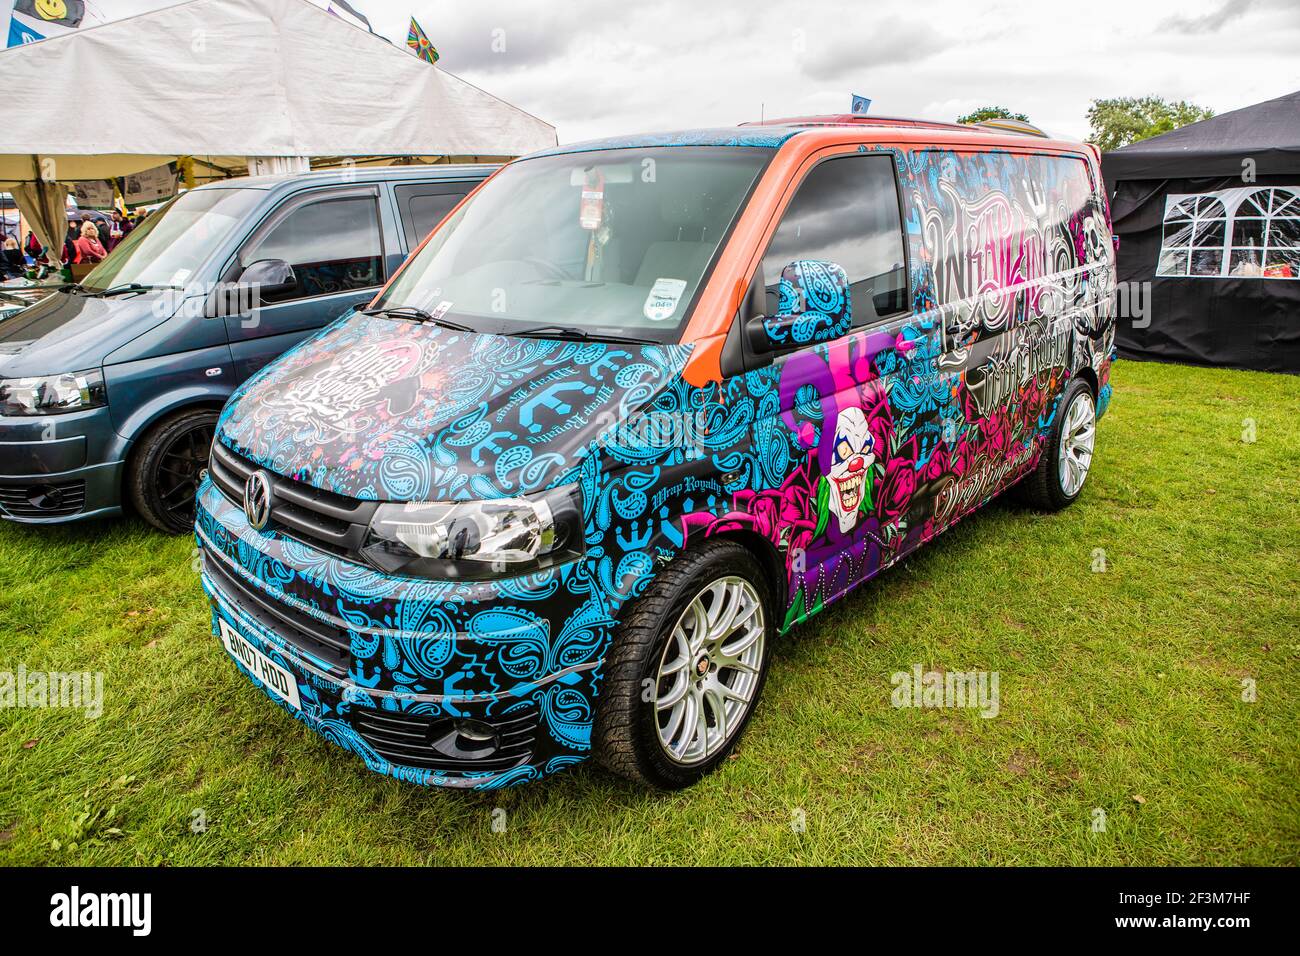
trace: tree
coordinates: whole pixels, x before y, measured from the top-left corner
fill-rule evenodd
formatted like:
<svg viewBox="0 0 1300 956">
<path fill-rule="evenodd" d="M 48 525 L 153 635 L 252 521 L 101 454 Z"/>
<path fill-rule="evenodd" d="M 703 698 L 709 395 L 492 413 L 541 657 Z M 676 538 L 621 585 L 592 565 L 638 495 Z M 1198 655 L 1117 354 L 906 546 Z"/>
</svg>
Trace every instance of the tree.
<svg viewBox="0 0 1300 956">
<path fill-rule="evenodd" d="M 1014 113 L 1004 107 L 998 106 L 983 106 L 968 114 L 958 117 L 957 122 L 961 124 L 974 124 L 985 120 L 996 119 L 1011 119 L 1026 123 L 1030 122 L 1026 114 L 1020 113 Z"/>
<path fill-rule="evenodd" d="M 1087 112 L 1087 117 L 1091 128 L 1089 137 L 1104 153 L 1214 116 L 1213 110 L 1185 101 L 1169 102 L 1158 96 L 1095 99 Z"/>
</svg>

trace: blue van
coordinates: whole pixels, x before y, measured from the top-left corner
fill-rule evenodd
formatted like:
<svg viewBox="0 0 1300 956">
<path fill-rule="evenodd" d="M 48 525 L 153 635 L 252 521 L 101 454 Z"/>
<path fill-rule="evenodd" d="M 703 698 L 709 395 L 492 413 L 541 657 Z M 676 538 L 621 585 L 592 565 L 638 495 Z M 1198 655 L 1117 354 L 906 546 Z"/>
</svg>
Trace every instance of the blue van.
<svg viewBox="0 0 1300 956">
<path fill-rule="evenodd" d="M 0 322 L 0 517 L 24 523 L 49 523 L 118 515 L 129 502 L 150 524 L 173 534 L 193 529 L 194 501 L 220 408 L 240 383 L 302 338 L 370 300 L 412 249 L 493 167 L 484 164 L 413 168 L 391 167 L 237 179 L 209 184 L 184 193 L 148 218 L 79 284 L 70 285 Z"/>
</svg>

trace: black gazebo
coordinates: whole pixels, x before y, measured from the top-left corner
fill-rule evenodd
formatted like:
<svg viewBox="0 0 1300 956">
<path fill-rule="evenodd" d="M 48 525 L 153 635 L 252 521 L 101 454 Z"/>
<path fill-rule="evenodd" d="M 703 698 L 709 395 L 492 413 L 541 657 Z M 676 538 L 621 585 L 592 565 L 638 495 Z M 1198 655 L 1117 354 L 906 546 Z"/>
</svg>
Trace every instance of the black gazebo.
<svg viewBox="0 0 1300 956">
<path fill-rule="evenodd" d="M 1115 231 L 1119 239 L 1118 280 L 1127 285 L 1128 311 L 1118 324 L 1120 356 L 1300 374 L 1300 91 L 1169 132 L 1104 155 L 1102 163 Z M 1149 302 L 1136 291 L 1150 281 Z M 1136 303 L 1142 305 L 1142 315 L 1134 315 Z"/>
</svg>

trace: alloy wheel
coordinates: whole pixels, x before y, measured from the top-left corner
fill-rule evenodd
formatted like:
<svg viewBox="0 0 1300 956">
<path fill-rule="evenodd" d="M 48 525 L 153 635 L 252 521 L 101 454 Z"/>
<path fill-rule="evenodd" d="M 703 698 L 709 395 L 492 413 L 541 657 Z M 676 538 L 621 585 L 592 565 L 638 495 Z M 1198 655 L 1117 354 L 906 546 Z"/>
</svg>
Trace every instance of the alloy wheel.
<svg viewBox="0 0 1300 956">
<path fill-rule="evenodd" d="M 766 624 L 762 601 L 753 585 L 743 577 L 727 576 L 707 584 L 685 608 L 671 631 L 660 660 L 656 681 L 655 716 L 659 742 L 667 758 L 680 765 L 699 764 L 720 752 L 743 724 L 758 686 L 766 636 Z"/>
<path fill-rule="evenodd" d="M 1069 498 L 1073 498 L 1082 488 L 1087 476 L 1095 444 L 1095 408 L 1091 396 L 1085 391 L 1079 391 L 1066 410 L 1059 441 L 1058 474 L 1062 492 Z"/>
<path fill-rule="evenodd" d="M 156 487 L 157 499 L 169 518 L 182 527 L 192 524 L 195 516 L 195 497 L 200 481 L 200 475 L 207 466 L 210 448 L 215 431 L 215 425 L 201 425 L 177 435 L 166 447 L 158 458 Z"/>
</svg>

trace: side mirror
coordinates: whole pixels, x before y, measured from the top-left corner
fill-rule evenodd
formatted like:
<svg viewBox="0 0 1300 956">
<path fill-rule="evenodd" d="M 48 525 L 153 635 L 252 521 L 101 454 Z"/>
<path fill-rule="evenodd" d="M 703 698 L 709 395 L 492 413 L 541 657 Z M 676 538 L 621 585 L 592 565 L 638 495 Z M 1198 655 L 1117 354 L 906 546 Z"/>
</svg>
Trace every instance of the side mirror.
<svg viewBox="0 0 1300 956">
<path fill-rule="evenodd" d="M 770 316 L 756 316 L 747 322 L 746 329 L 751 347 L 757 352 L 776 351 L 834 340 L 849 331 L 852 321 L 849 283 L 845 270 L 836 263 L 822 260 L 795 260 L 783 269 L 780 281 L 777 314 Z"/>
<path fill-rule="evenodd" d="M 296 276 L 291 265 L 283 259 L 262 259 L 249 264 L 238 277 L 238 284 L 249 288 L 256 287 L 260 295 L 276 295 L 291 291 L 297 286 Z"/>
<path fill-rule="evenodd" d="M 252 315 L 260 305 L 263 298 L 279 296 L 296 289 L 298 284 L 292 266 L 283 259 L 265 259 L 256 261 L 245 267 L 237 280 L 218 284 L 207 297 L 204 309 L 204 316 L 230 318 L 237 317 L 246 318 Z"/>
</svg>

